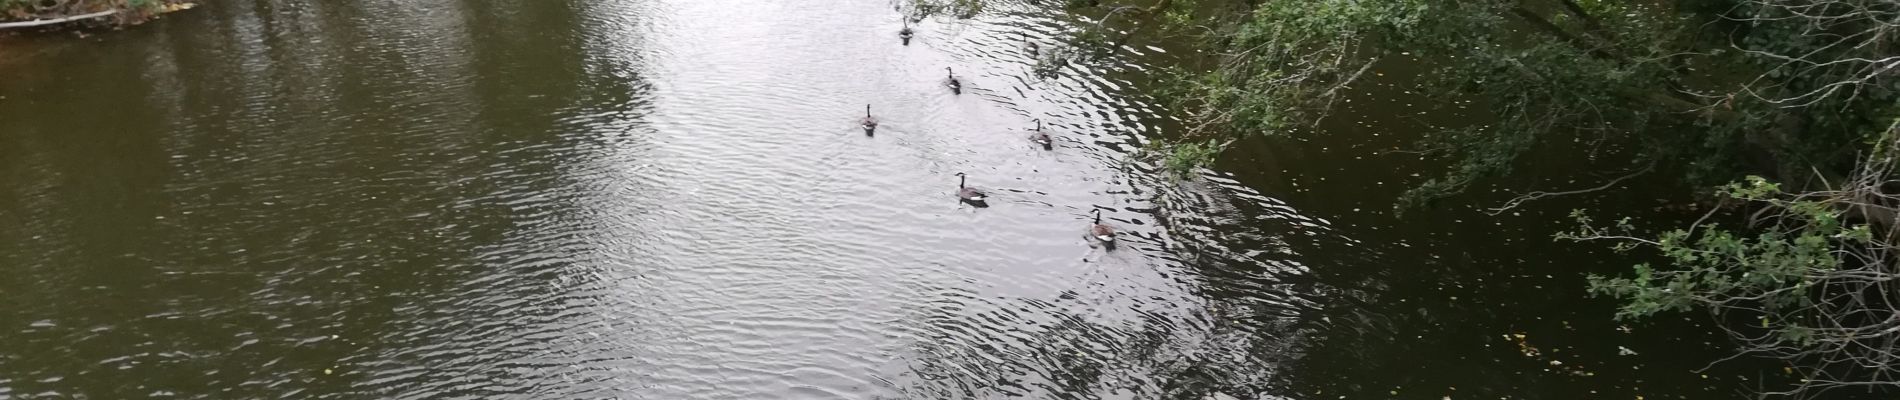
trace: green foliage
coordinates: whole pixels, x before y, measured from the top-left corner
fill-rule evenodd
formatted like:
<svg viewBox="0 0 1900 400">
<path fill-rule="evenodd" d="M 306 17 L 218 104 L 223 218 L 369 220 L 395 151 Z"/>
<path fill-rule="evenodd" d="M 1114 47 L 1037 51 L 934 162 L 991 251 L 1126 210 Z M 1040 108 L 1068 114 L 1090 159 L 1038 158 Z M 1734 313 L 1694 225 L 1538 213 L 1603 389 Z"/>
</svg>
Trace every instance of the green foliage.
<svg viewBox="0 0 1900 400">
<path fill-rule="evenodd" d="M 1471 120 L 1490 121 L 1484 125 L 1442 127 L 1426 133 L 1419 150 L 1452 162 L 1447 172 L 1412 189 L 1400 201 L 1412 205 L 1456 193 L 1478 178 L 1509 172 L 1517 157 L 1553 137 L 1580 131 L 1636 130 L 1644 127 L 1659 110 L 1647 101 L 1633 101 L 1669 88 L 1670 65 L 1651 55 L 1664 50 L 1645 47 L 1675 41 L 1682 23 L 1670 17 L 1595 2 L 1600 11 L 1620 18 L 1584 23 L 1578 15 L 1535 12 L 1516 2 L 1450 2 L 1426 0 L 1317 0 L 1264 2 L 1215 41 L 1234 50 L 1213 69 L 1179 80 L 1193 86 L 1176 104 L 1201 110 L 1196 122 L 1238 134 L 1271 134 L 1319 121 L 1371 68 L 1390 63 L 1417 63 L 1425 68 L 1414 90 L 1445 97 L 1474 99 L 1484 105 Z M 1525 25 L 1547 24 L 1553 30 L 1524 32 Z M 1557 23 L 1577 25 L 1573 33 Z M 1669 147 L 1642 147 L 1665 151 Z"/>
<path fill-rule="evenodd" d="M 1797 388 L 1779 394 L 1798 395 L 1840 387 L 1894 386 L 1887 376 L 1900 370 L 1889 358 L 1900 351 L 1900 329 L 1891 328 L 1900 317 L 1900 303 L 1890 297 L 1900 289 L 1900 205 L 1900 196 L 1888 194 L 1900 162 L 1895 140 L 1900 137 L 1900 123 L 1883 130 L 1872 152 L 1862 157 L 1850 178 L 1824 190 L 1793 191 L 1758 175 L 1720 188 L 1721 196 L 1753 208 L 1751 227 L 1736 229 L 1698 224 L 1649 236 L 1640 234 L 1626 219 L 1609 225 L 1598 225 L 1580 211 L 1572 213 L 1582 228 L 1558 237 L 1573 240 L 1613 240 L 1619 253 L 1640 249 L 1656 252 L 1662 262 L 1636 264 L 1628 276 L 1589 276 L 1592 294 L 1611 296 L 1623 301 L 1616 315 L 1620 319 L 1637 319 L 1667 312 L 1705 310 L 1726 321 L 1748 321 L 1747 327 L 1724 326 L 1745 352 L 1784 359 L 1807 376 Z"/>
<path fill-rule="evenodd" d="M 1142 152 L 1159 158 L 1159 164 L 1175 178 L 1179 179 L 1191 177 L 1195 169 L 1210 166 L 1228 144 L 1211 140 L 1205 141 L 1187 141 L 1175 142 L 1159 141 L 1153 142 Z"/>
<path fill-rule="evenodd" d="M 1873 21 L 1895 20 L 1900 12 L 1886 8 L 1822 7 L 1831 0 L 1702 0 L 1713 4 L 1675 9 L 1657 3 L 1596 0 L 1447 1 L 1438 0 L 1274 0 L 1167 8 L 1156 19 L 1166 32 L 1196 38 L 1222 56 L 1203 64 L 1170 69 L 1172 105 L 1191 114 L 1188 137 L 1323 132 L 1312 128 L 1373 71 L 1398 66 L 1421 71 L 1407 89 L 1476 106 L 1462 108 L 1448 101 L 1427 112 L 1452 114 L 1473 124 L 1429 127 L 1414 150 L 1447 163 L 1445 171 L 1406 192 L 1399 200 L 1402 209 L 1458 193 L 1476 180 L 1511 173 L 1523 153 L 1581 142 L 1613 141 L 1634 152 L 1614 166 L 1657 165 L 1663 170 L 1684 172 L 1683 181 L 1693 186 L 1733 180 L 1744 174 L 1845 170 L 1869 126 L 1884 117 L 1900 87 L 1879 82 L 1885 75 L 1869 62 L 1829 63 L 1833 60 L 1879 60 L 1898 32 Z M 1801 6 L 1827 11 L 1822 22 Z M 1746 52 L 1728 50 L 1738 38 Z"/>
<path fill-rule="evenodd" d="M 1069 0 L 1064 5 L 1095 20 L 1079 19 L 1071 43 L 1041 53 L 1032 72 L 1050 78 L 1066 66 L 1110 53 L 1134 31 L 1187 40 L 1212 56 L 1161 69 L 1159 95 L 1187 118 L 1186 132 L 1174 136 L 1185 142 L 1228 139 L 1246 135 L 1323 134 L 1316 126 L 1373 71 L 1397 68 L 1416 71 L 1405 90 L 1447 100 L 1425 111 L 1471 123 L 1425 127 L 1413 151 L 1444 163 L 1444 169 L 1407 190 L 1397 201 L 1401 210 L 1460 193 L 1475 181 L 1511 173 L 1532 150 L 1560 154 L 1563 146 L 1609 142 L 1626 151 L 1603 170 L 1642 164 L 1680 173 L 1686 188 L 1731 181 L 1747 174 L 1839 176 L 1848 168 L 1869 127 L 1891 114 L 1900 89 L 1891 79 L 1890 43 L 1900 42 L 1900 32 L 1878 21 L 1900 20 L 1900 7 L 1856 7 L 1841 0 L 1692 0 L 1670 3 L 1593 0 L 1143 0 L 1146 6 Z M 983 0 L 905 0 L 913 15 L 954 14 L 965 18 L 984 9 Z M 1598 162 L 1582 157 L 1564 162 Z"/>
<path fill-rule="evenodd" d="M 987 4 L 984 0 L 908 0 L 904 5 L 904 12 L 912 18 L 918 20 L 934 16 L 949 16 L 959 19 L 969 19 L 979 15 L 986 10 Z"/>
<path fill-rule="evenodd" d="M 1880 21 L 1900 20 L 1900 8 L 1851 6 L 1842 0 L 1686 0 L 1679 2 L 1635 2 L 1600 0 L 1140 0 L 1147 5 L 1107 4 L 1094 0 L 1067 0 L 1063 5 L 1095 19 L 1079 19 L 1071 48 L 1049 49 L 1032 69 L 1038 76 L 1052 76 L 1064 66 L 1111 52 L 1134 31 L 1190 41 L 1211 57 L 1163 68 L 1161 95 L 1190 121 L 1180 140 L 1196 141 L 1293 132 L 1324 133 L 1314 127 L 1374 71 L 1397 67 L 1418 72 L 1405 89 L 1446 100 L 1428 111 L 1470 124 L 1426 127 L 1414 151 L 1444 162 L 1445 169 L 1403 194 L 1398 202 L 1402 209 L 1458 193 L 1479 180 L 1510 173 L 1528 152 L 1609 141 L 1630 152 L 1605 170 L 1641 164 L 1680 173 L 1688 188 L 1734 180 L 1743 175 L 1838 174 L 1850 165 L 1854 149 L 1897 99 L 1887 53 L 1900 34 Z M 984 0 L 903 0 L 912 16 L 947 15 L 967 18 L 986 9 Z"/>
<path fill-rule="evenodd" d="M 1663 256 L 1667 267 L 1660 268 L 1647 263 L 1635 265 L 1632 276 L 1620 277 L 1590 276 L 1590 292 L 1625 300 L 1617 315 L 1625 319 L 1651 316 L 1664 311 L 1687 311 L 1701 306 L 1726 304 L 1722 299 L 1749 299 L 1760 303 L 1764 314 L 1774 314 L 1812 305 L 1812 291 L 1824 275 L 1841 270 L 1840 249 L 1877 245 L 1867 224 L 1844 222 L 1841 209 L 1821 201 L 1805 200 L 1782 191 L 1779 185 L 1753 175 L 1746 182 L 1727 185 L 1721 192 L 1732 198 L 1759 203 L 1783 213 L 1784 218 L 1777 224 L 1751 234 L 1715 227 L 1669 230 L 1649 239 L 1636 239 L 1627 220 L 1610 227 L 1596 227 L 1580 212 L 1573 214 L 1584 229 L 1560 237 L 1573 239 L 1626 238 L 1617 249 L 1625 251 L 1636 248 L 1633 243 L 1644 244 Z M 1810 329 L 1797 320 L 1776 321 L 1785 335 Z"/>
</svg>

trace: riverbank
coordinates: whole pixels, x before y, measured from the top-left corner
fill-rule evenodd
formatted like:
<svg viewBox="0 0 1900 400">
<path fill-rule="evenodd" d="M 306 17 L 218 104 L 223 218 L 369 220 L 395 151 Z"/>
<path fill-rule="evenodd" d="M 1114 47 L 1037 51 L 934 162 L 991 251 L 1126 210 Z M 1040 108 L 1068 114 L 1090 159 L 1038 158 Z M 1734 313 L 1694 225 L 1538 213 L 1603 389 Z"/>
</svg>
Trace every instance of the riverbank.
<svg viewBox="0 0 1900 400">
<path fill-rule="evenodd" d="M 120 27 L 142 23 L 157 18 L 161 15 L 195 7 L 195 3 L 178 0 L 134 0 L 105 2 L 78 0 L 0 0 L 0 31 L 52 27 L 67 29 L 89 27 Z"/>
<path fill-rule="evenodd" d="M 55 33 L 70 33 L 85 36 L 91 31 L 106 29 L 118 29 L 151 21 L 171 13 L 196 8 L 196 3 L 174 0 L 160 0 L 150 2 L 151 6 L 121 7 L 91 7 L 43 8 L 31 6 L 31 2 L 21 0 L 0 0 L 0 67 L 17 61 L 37 52 L 42 47 L 36 47 L 32 39 L 40 34 Z"/>
</svg>

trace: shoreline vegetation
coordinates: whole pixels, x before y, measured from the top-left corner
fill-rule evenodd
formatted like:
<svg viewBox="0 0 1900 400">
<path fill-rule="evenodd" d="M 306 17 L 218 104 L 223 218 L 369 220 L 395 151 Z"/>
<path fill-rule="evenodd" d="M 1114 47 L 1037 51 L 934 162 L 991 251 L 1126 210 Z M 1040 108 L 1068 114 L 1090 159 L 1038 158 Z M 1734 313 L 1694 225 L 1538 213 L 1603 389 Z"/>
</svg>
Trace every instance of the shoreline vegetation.
<svg viewBox="0 0 1900 400">
<path fill-rule="evenodd" d="M 195 3 L 178 0 L 0 0 L 0 33 L 13 32 L 38 28 L 49 29 L 118 28 L 147 22 L 164 14 L 193 8 Z"/>
</svg>

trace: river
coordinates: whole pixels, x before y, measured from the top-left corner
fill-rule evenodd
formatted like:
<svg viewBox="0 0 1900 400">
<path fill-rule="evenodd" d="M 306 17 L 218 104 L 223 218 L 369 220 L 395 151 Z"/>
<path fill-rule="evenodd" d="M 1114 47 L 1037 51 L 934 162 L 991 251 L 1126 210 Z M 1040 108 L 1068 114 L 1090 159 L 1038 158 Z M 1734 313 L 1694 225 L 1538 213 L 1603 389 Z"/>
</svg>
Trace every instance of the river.
<svg viewBox="0 0 1900 400">
<path fill-rule="evenodd" d="M 1554 200 L 1493 218 L 1475 211 L 1503 195 L 1487 195 L 1399 218 L 1390 213 L 1393 196 L 1430 165 L 1375 150 L 1399 145 L 1426 97 L 1375 87 L 1334 116 L 1325 139 L 1245 141 L 1198 178 L 1176 182 L 1134 154 L 1171 127 L 1168 110 L 1139 93 L 1162 48 L 1138 45 L 1047 79 L 1032 76 L 1023 36 L 1051 47 L 1075 30 L 1055 9 L 1015 3 L 973 20 L 927 19 L 908 47 L 896 40 L 901 17 L 884 1 L 263 0 L 216 2 L 121 32 L 30 37 L 0 42 L 0 242 L 0 398 L 615 398 L 670 399 L 860 398 L 1267 399 L 1402 398 L 1731 398 L 1760 382 L 1759 366 L 1727 363 L 1702 372 L 1728 345 L 1689 315 L 1639 323 L 1611 321 L 1614 302 L 1584 295 L 1583 273 L 1623 271 L 1631 261 L 1587 246 L 1551 242 L 1571 207 L 1652 209 L 1654 199 Z M 1558 166 L 1477 190 L 1482 193 L 1596 179 Z M 1109 252 L 1084 237 L 1094 210 L 1123 231 L 1121 246 Z M 992 192 L 991 207 L 978 210 L 955 201 L 959 173 Z M 1037 118 L 1056 136 L 1054 151 L 1041 150 L 1025 138 Z M 855 126 L 867 102 L 883 123 L 872 137 Z M 945 66 L 966 82 L 961 96 L 941 87 Z"/>
</svg>

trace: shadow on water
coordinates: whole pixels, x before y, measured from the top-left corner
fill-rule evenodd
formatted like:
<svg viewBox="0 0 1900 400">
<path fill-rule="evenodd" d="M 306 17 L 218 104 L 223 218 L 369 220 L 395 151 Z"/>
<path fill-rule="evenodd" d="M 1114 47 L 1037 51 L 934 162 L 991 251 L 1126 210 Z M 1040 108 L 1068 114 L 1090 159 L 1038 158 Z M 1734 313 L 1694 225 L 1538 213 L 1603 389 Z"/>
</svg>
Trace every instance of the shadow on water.
<svg viewBox="0 0 1900 400">
<path fill-rule="evenodd" d="M 1417 396 L 1564 398 L 1703 396 L 1741 386 L 1729 369 L 1703 379 L 1687 372 L 1714 356 L 1704 336 L 1649 335 L 1695 325 L 1609 323 L 1610 304 L 1583 298 L 1577 270 L 1616 271 L 1618 261 L 1546 242 L 1564 202 L 1517 220 L 1482 219 L 1465 207 L 1399 221 L 1384 206 L 1419 162 L 1361 159 L 1416 119 L 1371 107 L 1342 112 L 1339 141 L 1246 141 L 1216 170 L 1177 185 L 1134 153 L 1172 125 L 1134 80 L 1167 50 L 1142 44 L 1038 78 L 1023 40 L 1051 49 L 1076 28 L 1050 11 L 1014 4 L 987 18 L 923 21 L 908 46 L 898 41 L 899 17 L 882 2 L 812 6 L 796 2 L 656 1 L 635 4 L 577 1 L 264 2 L 218 3 L 125 32 L 88 39 L 59 39 L 0 68 L 0 269 L 0 396 L 27 397 L 1003 398 L 1307 398 Z M 1095 246 L 1085 236 L 1093 209 L 1124 234 L 1113 252 Z M 956 172 L 991 193 L 989 209 L 956 206 Z M 855 119 L 866 102 L 878 109 L 878 135 L 864 136 Z M 1026 139 L 1033 120 L 1043 119 L 1056 145 L 1046 151 Z M 940 85 L 944 66 L 954 66 L 964 93 L 951 94 Z M 1366 96 L 1404 102 L 1384 88 Z"/>
<path fill-rule="evenodd" d="M 508 244 L 525 236 L 561 237 L 562 221 L 584 221 L 574 170 L 610 155 L 603 148 L 629 138 L 574 135 L 576 117 L 605 114 L 630 119 L 641 111 L 645 84 L 626 71 L 594 74 L 577 7 L 569 2 L 416 2 L 240 2 L 205 8 L 162 23 L 43 53 L 44 61 L 9 65 L 24 78 L 0 82 L 5 135 L 0 135 L 0 171 L 10 195 L 0 198 L 0 212 L 13 228 L 0 230 L 1 277 L 5 346 L 14 352 L 0 359 L 0 394 L 64 397 L 328 397 L 344 393 L 426 396 L 501 392 L 456 382 L 508 379 L 532 372 L 498 367 L 535 349 L 502 344 L 529 335 L 510 321 L 557 321 L 556 309 L 519 309 L 512 299 L 544 294 L 578 262 L 573 243 L 538 238 L 530 249 Z M 531 35 L 505 34 L 496 26 L 540 26 Z M 638 144 L 619 143 L 617 153 L 639 149 Z M 628 68 L 602 61 L 595 68 Z"/>
</svg>

